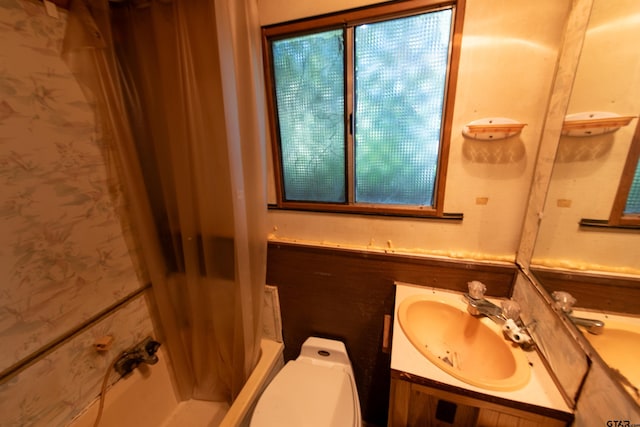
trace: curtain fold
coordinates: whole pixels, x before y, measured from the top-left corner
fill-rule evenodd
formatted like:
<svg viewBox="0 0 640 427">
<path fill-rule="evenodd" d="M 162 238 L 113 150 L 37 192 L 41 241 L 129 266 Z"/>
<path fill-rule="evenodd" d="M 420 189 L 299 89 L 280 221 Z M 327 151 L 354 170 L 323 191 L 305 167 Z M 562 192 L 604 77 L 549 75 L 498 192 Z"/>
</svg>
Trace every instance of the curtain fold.
<svg viewBox="0 0 640 427">
<path fill-rule="evenodd" d="M 154 297 L 182 398 L 192 397 L 209 400 L 232 400 L 239 392 L 259 357 L 262 299 L 266 270 L 266 233 L 265 135 L 259 30 L 255 0 L 143 1 L 109 3 L 105 0 L 75 1 L 72 7 L 64 49 L 68 63 L 95 98 L 103 128 L 103 148 L 115 180 L 122 185 L 126 201 L 123 211 L 131 221 L 141 266 L 153 284 Z"/>
</svg>

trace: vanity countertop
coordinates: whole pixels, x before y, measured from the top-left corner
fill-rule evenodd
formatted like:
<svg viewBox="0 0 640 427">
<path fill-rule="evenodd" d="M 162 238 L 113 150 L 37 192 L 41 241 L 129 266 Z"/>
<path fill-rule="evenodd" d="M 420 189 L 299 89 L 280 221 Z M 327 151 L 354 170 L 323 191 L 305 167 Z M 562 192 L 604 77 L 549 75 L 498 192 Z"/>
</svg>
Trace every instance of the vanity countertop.
<svg viewBox="0 0 640 427">
<path fill-rule="evenodd" d="M 551 409 L 568 413 L 573 413 L 558 389 L 539 355 L 536 351 L 529 351 L 525 353 L 531 367 L 531 376 L 527 385 L 519 390 L 511 391 L 495 391 L 477 387 L 466 383 L 446 373 L 423 356 L 413 345 L 405 335 L 400 325 L 394 319 L 391 359 L 391 369 L 459 388 L 498 398 Z M 441 289 L 396 282 L 396 293 L 394 315 L 396 320 L 399 305 L 407 297 L 426 293 L 437 294 L 462 310 L 466 310 L 466 302 L 462 294 Z M 482 322 L 493 322 L 486 317 L 481 319 Z"/>
</svg>

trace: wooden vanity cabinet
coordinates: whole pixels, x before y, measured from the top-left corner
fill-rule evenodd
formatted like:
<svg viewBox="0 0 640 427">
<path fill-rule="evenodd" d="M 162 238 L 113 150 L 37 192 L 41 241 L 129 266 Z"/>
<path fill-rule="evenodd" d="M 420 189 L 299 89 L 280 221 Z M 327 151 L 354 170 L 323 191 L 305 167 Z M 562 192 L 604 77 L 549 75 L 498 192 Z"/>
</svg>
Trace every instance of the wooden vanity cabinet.
<svg viewBox="0 0 640 427">
<path fill-rule="evenodd" d="M 563 412 L 493 397 L 432 381 L 403 372 L 392 370 L 389 408 L 388 427 L 424 427 L 428 426 L 441 427 L 457 426 L 464 427 L 556 427 L 571 425 L 574 415 Z"/>
</svg>

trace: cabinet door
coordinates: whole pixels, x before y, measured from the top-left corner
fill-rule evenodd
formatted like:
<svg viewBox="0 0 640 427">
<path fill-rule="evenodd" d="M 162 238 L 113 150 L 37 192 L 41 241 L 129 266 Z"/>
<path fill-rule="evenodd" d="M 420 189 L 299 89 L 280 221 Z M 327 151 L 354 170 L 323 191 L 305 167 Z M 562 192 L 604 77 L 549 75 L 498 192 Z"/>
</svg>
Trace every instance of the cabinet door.
<svg viewBox="0 0 640 427">
<path fill-rule="evenodd" d="M 517 427 L 563 427 L 567 425 L 567 422 L 531 413 L 523 413 L 516 415 L 497 410 L 493 410 L 485 408 L 481 409 L 478 417 L 476 427 L 508 427 L 512 426 Z"/>
<path fill-rule="evenodd" d="M 394 378 L 391 381 L 388 427 L 529 427 L 559 427 L 566 426 L 568 422 L 538 414 L 493 403 Z"/>
<path fill-rule="evenodd" d="M 470 406 L 427 393 L 422 387 L 416 385 L 412 385 L 411 390 L 410 405 L 408 415 L 408 426 L 413 427 L 431 426 L 436 427 L 464 427 L 475 426 L 478 415 L 479 409 L 472 406 Z"/>
<path fill-rule="evenodd" d="M 478 408 L 460 403 L 440 396 L 434 395 L 430 389 L 416 384 L 394 379 L 391 384 L 391 390 L 388 426 L 393 427 L 466 427 L 475 426 L 479 411 Z"/>
</svg>

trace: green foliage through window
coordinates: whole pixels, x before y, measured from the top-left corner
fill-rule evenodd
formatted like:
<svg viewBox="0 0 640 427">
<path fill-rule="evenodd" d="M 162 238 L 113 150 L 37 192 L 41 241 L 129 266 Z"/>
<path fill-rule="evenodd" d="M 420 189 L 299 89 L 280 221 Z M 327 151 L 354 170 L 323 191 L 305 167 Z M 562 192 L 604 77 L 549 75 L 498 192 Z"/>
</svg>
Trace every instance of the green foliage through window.
<svg viewBox="0 0 640 427">
<path fill-rule="evenodd" d="M 356 201 L 386 204 L 432 205 L 435 185 L 448 57 L 451 17 L 451 9 L 355 27 L 355 72 L 356 78 L 355 147 Z"/>
<path fill-rule="evenodd" d="M 274 63 L 275 84 L 286 198 L 290 200 L 345 202 L 345 178 L 344 81 L 343 30 L 336 30 L 277 41 L 272 44 Z"/>
<path fill-rule="evenodd" d="M 631 188 L 628 195 L 626 206 L 624 210 L 624 214 L 640 214 L 640 160 L 637 165 L 635 172 L 632 183 Z"/>
<path fill-rule="evenodd" d="M 354 25 L 344 21 L 335 25 L 314 30 L 300 25 L 289 34 L 286 30 L 268 39 L 270 67 L 273 87 L 273 116 L 276 122 L 276 129 L 281 201 L 293 202 L 356 206 L 385 206 L 434 209 L 442 151 L 443 129 L 452 45 L 454 5 L 428 10 L 413 11 L 400 16 L 396 13 L 387 19 L 375 16 L 370 20 L 358 19 Z"/>
</svg>

